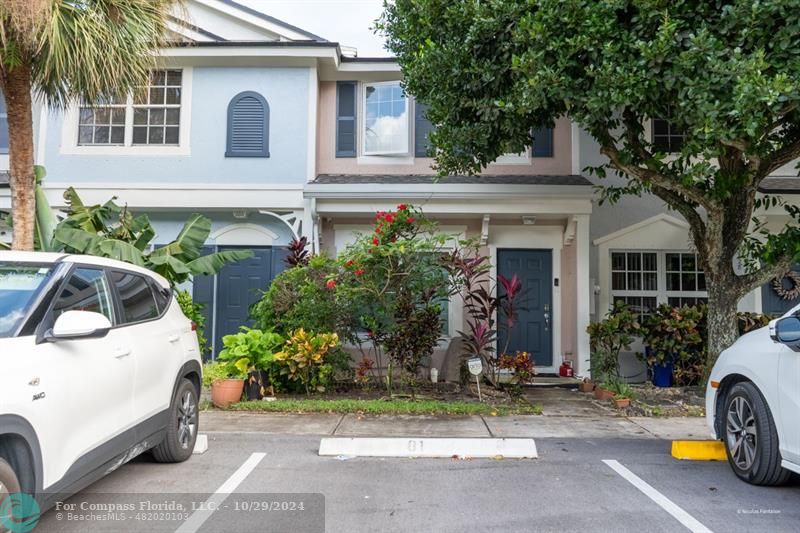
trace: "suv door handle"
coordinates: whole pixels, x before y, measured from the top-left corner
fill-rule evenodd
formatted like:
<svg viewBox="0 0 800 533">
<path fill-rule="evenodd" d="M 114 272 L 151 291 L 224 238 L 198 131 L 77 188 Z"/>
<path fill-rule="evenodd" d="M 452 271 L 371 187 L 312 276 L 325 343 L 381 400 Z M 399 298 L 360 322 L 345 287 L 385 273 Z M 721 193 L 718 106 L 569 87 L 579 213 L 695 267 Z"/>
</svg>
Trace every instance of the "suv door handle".
<svg viewBox="0 0 800 533">
<path fill-rule="evenodd" d="M 181 338 L 177 335 L 167 338 L 170 343 L 175 343 L 179 341 L 180 339 Z"/>
<path fill-rule="evenodd" d="M 117 349 L 114 355 L 115 359 L 121 359 L 126 357 L 130 355 L 132 350 L 128 349 L 124 349 L 120 348 L 121 349 Z"/>
</svg>

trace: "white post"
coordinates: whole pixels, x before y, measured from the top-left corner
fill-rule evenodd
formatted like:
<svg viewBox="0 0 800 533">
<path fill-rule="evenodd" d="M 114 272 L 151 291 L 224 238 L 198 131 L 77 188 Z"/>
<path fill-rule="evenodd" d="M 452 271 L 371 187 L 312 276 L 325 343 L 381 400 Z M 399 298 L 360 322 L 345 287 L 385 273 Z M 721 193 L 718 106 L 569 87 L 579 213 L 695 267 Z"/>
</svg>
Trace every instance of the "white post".
<svg viewBox="0 0 800 533">
<path fill-rule="evenodd" d="M 577 366 L 575 370 L 575 375 L 581 377 L 587 377 L 589 373 L 590 343 L 587 328 L 590 322 L 590 305 L 591 297 L 590 270 L 590 248 L 589 215 L 575 215 L 576 227 L 576 235 L 575 239 L 576 249 L 576 285 L 577 357 Z"/>
</svg>

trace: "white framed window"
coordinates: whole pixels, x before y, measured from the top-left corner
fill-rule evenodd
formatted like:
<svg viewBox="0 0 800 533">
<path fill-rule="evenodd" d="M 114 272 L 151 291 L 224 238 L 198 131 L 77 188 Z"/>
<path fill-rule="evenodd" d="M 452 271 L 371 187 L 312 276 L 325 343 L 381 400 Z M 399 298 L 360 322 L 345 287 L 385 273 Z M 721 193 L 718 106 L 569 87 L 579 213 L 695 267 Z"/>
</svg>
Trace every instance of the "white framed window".
<svg viewBox="0 0 800 533">
<path fill-rule="evenodd" d="M 684 133 L 667 119 L 660 118 L 652 119 L 652 143 L 655 150 L 665 153 L 677 153 L 681 151 L 685 138 Z"/>
<path fill-rule="evenodd" d="M 170 154 L 188 155 L 189 145 L 191 86 L 191 67 L 153 70 L 148 84 L 136 90 L 134 94 L 119 98 L 111 98 L 102 102 L 84 103 L 68 110 L 64 123 L 61 153 L 74 154 L 109 154 L 162 155 Z"/>
<path fill-rule="evenodd" d="M 362 129 L 362 155 L 409 155 L 409 100 L 403 91 L 399 81 L 389 82 L 365 83 L 364 88 Z"/>
<path fill-rule="evenodd" d="M 700 267 L 696 253 L 685 251 L 655 251 L 615 250 L 611 253 L 611 302 L 622 301 L 634 311 L 642 315 L 647 314 L 659 304 L 666 303 L 673 306 L 696 305 L 707 301 L 705 277 Z"/>
</svg>

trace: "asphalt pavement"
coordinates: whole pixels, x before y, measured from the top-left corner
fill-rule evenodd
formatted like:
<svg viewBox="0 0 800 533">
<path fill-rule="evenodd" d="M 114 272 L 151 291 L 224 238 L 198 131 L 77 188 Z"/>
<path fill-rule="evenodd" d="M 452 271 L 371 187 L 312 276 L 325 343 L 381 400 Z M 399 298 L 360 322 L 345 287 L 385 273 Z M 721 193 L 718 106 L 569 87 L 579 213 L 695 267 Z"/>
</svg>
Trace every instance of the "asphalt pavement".
<svg viewBox="0 0 800 533">
<path fill-rule="evenodd" d="M 795 478 L 789 486 L 776 488 L 753 487 L 737 480 L 725 462 L 681 462 L 670 458 L 670 441 L 654 438 L 536 438 L 540 459 L 531 460 L 385 459 L 317 456 L 320 436 L 217 432 L 209 434 L 209 450 L 180 465 L 159 465 L 145 455 L 118 470 L 44 515 L 35 532 L 158 532 L 207 533 L 290 531 L 453 531 L 573 531 L 618 532 L 639 531 L 796 532 L 800 523 L 800 484 Z M 108 505 L 128 504 L 139 510 L 144 502 L 151 511 L 118 513 L 109 520 Z M 168 510 L 176 502 L 183 504 L 182 510 Z M 66 506 L 76 508 L 68 521 Z"/>
</svg>

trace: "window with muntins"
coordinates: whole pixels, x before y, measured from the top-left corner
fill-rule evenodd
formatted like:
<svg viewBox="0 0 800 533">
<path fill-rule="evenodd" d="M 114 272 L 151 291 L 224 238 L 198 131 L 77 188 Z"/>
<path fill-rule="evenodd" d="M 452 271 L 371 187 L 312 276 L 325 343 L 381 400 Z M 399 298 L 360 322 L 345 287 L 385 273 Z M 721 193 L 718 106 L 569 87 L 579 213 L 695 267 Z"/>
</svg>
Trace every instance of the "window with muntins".
<svg viewBox="0 0 800 533">
<path fill-rule="evenodd" d="M 226 157 L 269 157 L 269 106 L 263 96 L 255 92 L 248 91 L 239 94 L 232 99 L 228 108 L 228 119 Z"/>
<path fill-rule="evenodd" d="M 672 123 L 665 119 L 652 119 L 652 143 L 654 148 L 657 152 L 670 153 L 676 153 L 681 151 L 685 137 L 684 133 Z"/>
<path fill-rule="evenodd" d="M 400 155 L 409 153 L 409 127 L 408 98 L 404 93 L 399 82 L 386 82 L 365 84 L 364 99 L 363 146 L 363 155 Z"/>
<path fill-rule="evenodd" d="M 613 302 L 622 301 L 634 311 L 643 315 L 647 314 L 659 304 L 666 303 L 672 306 L 695 305 L 705 303 L 707 299 L 705 276 L 698 262 L 697 254 L 692 252 L 652 251 L 613 251 L 611 255 L 611 294 Z"/>
<path fill-rule="evenodd" d="M 97 102 L 82 104 L 79 109 L 78 128 L 78 146 L 177 146 L 180 141 L 180 128 L 183 82 L 183 71 L 179 69 L 153 70 L 147 86 L 136 89 L 135 94 L 124 97 L 113 97 Z"/>
</svg>

